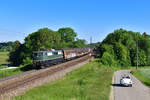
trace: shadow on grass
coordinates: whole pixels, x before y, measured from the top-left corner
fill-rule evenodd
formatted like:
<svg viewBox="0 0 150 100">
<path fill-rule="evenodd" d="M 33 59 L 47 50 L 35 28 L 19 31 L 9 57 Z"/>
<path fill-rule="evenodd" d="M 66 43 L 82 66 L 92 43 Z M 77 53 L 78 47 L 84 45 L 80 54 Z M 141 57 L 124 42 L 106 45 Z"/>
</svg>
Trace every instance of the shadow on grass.
<svg viewBox="0 0 150 100">
<path fill-rule="evenodd" d="M 32 70 L 35 69 L 32 65 L 27 65 L 21 68 L 20 69 L 20 70 L 25 72 L 26 71 Z"/>
<path fill-rule="evenodd" d="M 10 64 L 0 64 L 0 66 L 8 66 Z"/>
<path fill-rule="evenodd" d="M 0 64 L 0 66 L 5 66 L 10 67 L 14 65 L 9 64 Z"/>
<path fill-rule="evenodd" d="M 148 82 L 144 82 L 144 84 L 150 87 L 150 83 Z"/>
</svg>

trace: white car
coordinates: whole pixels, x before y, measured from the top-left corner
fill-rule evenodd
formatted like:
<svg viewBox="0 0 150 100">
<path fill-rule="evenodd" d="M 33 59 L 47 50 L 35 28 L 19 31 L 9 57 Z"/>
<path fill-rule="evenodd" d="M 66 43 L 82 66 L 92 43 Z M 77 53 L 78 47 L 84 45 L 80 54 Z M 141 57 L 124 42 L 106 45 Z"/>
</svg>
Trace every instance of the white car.
<svg viewBox="0 0 150 100">
<path fill-rule="evenodd" d="M 128 86 L 132 87 L 132 83 L 133 83 L 130 76 L 129 75 L 127 76 L 123 76 L 120 80 L 120 85 L 124 86 Z"/>
</svg>

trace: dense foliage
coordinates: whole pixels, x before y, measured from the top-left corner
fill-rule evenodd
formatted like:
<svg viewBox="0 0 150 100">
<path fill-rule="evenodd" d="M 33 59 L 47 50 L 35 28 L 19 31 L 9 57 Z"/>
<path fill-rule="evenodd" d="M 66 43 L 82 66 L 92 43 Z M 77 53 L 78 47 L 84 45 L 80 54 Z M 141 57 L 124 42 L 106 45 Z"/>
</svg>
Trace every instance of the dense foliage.
<svg viewBox="0 0 150 100">
<path fill-rule="evenodd" d="M 0 45 L 0 52 L 7 52 L 12 50 L 14 43 L 15 42 L 1 42 Z"/>
<path fill-rule="evenodd" d="M 18 41 L 15 42 L 13 50 L 10 52 L 10 56 L 9 59 L 13 65 L 17 66 L 21 64 L 32 64 L 32 52 L 35 51 L 44 50 L 53 48 L 53 49 L 70 48 L 83 48 L 87 46 L 85 40 L 79 39 L 77 38 L 77 34 L 72 28 L 66 27 L 68 28 L 61 28 L 57 31 L 54 31 L 47 28 L 40 29 L 36 32 L 34 32 L 30 34 L 25 38 L 25 42 L 22 44 Z"/>
<path fill-rule="evenodd" d="M 141 66 L 150 65 L 150 35 L 148 35 L 144 32 L 145 33 L 141 34 L 137 32 L 128 31 L 123 29 L 118 29 L 120 30 L 115 30 L 114 32 L 109 34 L 102 42 L 102 43 L 99 44 L 98 49 L 100 53 L 101 64 L 102 63 L 106 65 L 115 66 L 131 66 L 129 65 L 135 66 L 137 61 L 136 55 L 137 51 L 136 45 L 138 44 L 138 57 L 139 65 Z"/>
</svg>

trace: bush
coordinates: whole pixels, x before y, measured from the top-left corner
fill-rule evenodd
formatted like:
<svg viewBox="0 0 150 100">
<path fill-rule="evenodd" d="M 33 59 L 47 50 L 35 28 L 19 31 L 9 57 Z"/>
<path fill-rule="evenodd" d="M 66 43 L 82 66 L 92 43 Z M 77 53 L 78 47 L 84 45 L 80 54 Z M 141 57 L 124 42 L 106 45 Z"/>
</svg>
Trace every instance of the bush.
<svg viewBox="0 0 150 100">
<path fill-rule="evenodd" d="M 131 63 L 129 53 L 126 47 L 120 43 L 115 43 L 114 48 L 116 61 L 117 59 L 121 67 L 122 66 L 129 66 Z"/>
<path fill-rule="evenodd" d="M 102 55 L 100 62 L 101 60 L 102 64 L 110 66 L 115 65 L 116 65 L 116 63 L 114 59 L 113 55 L 109 54 L 111 53 L 105 52 L 104 51 L 103 57 Z"/>
<path fill-rule="evenodd" d="M 26 65 L 32 65 L 33 61 L 31 58 L 27 57 L 23 60 L 23 64 Z"/>
</svg>

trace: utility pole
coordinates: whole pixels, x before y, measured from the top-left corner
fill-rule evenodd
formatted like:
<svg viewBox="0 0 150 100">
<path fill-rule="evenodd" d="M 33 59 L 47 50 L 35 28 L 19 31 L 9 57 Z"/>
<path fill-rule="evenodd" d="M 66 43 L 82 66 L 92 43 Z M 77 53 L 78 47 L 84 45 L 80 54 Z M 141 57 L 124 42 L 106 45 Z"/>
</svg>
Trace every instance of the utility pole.
<svg viewBox="0 0 150 100">
<path fill-rule="evenodd" d="M 136 50 L 137 57 L 137 62 L 136 71 L 138 68 L 138 39 L 136 44 L 136 48 L 137 52 Z"/>
</svg>

